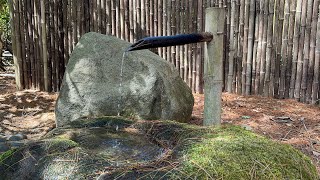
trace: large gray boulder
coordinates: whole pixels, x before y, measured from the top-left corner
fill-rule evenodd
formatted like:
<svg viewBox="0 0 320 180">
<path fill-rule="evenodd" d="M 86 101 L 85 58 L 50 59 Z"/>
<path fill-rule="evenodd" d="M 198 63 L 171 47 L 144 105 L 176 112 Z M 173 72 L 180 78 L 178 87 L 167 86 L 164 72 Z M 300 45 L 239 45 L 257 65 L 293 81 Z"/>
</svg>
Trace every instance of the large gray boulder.
<svg viewBox="0 0 320 180">
<path fill-rule="evenodd" d="M 122 89 L 119 89 L 120 83 L 121 60 L 124 52 L 131 44 L 112 36 L 108 36 L 96 33 L 86 33 L 80 40 L 73 52 L 68 63 L 60 93 L 55 108 L 57 126 L 63 126 L 79 118 L 89 117 L 115 116 L 119 114 L 124 116 L 147 120 L 157 120 L 161 119 L 172 120 L 176 120 L 180 122 L 187 122 L 191 116 L 194 101 L 192 92 L 180 77 L 178 73 L 173 66 L 155 54 L 148 50 L 137 51 L 128 53 L 124 60 L 123 67 Z"/>
</svg>

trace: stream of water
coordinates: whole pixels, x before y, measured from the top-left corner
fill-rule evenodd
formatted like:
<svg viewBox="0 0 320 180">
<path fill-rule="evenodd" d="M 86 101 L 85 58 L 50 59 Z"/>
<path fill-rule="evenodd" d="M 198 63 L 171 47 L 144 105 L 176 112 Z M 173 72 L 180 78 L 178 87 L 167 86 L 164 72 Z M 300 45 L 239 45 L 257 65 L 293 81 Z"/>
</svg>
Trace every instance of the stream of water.
<svg viewBox="0 0 320 180">
<path fill-rule="evenodd" d="M 118 103 L 117 114 L 117 116 L 120 116 L 121 108 L 122 96 L 123 98 L 122 94 L 122 90 L 123 78 L 123 73 L 124 59 L 125 59 L 127 55 L 127 51 L 126 50 L 123 54 L 121 62 L 120 73 L 120 79 L 119 88 L 118 90 L 120 95 L 120 99 Z"/>
</svg>

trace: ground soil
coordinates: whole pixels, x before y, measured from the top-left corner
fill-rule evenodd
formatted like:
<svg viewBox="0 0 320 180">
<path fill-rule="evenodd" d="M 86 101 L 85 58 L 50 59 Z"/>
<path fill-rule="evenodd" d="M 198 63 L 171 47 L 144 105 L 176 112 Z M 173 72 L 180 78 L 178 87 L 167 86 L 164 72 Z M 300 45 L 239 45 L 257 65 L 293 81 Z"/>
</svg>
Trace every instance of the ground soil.
<svg viewBox="0 0 320 180">
<path fill-rule="evenodd" d="M 236 124 L 279 142 L 289 144 L 298 149 L 313 159 L 320 173 L 320 107 L 300 103 L 293 100 L 282 100 L 269 98 L 258 96 L 242 96 L 234 94 L 224 93 L 222 100 L 223 107 L 222 124 Z M 58 95 L 57 93 L 47 93 L 34 90 L 16 91 L 15 86 L 14 78 L 0 73 L 0 134 L 6 134 L 24 133 L 30 140 L 34 140 L 38 139 L 55 127 L 54 114 L 54 109 L 55 101 Z M 191 123 L 201 125 L 203 117 L 204 95 L 195 94 L 195 104 Z"/>
</svg>

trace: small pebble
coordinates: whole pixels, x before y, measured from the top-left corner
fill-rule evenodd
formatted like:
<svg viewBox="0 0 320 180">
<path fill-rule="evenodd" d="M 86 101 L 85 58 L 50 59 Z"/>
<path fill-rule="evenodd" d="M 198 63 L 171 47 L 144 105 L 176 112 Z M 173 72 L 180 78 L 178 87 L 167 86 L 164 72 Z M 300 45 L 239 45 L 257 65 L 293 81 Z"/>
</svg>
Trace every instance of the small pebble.
<svg viewBox="0 0 320 180">
<path fill-rule="evenodd" d="M 245 129 L 245 130 L 252 131 L 253 129 L 253 128 L 247 125 L 241 125 L 241 127 Z"/>
<path fill-rule="evenodd" d="M 4 152 L 9 150 L 10 149 L 8 145 L 5 143 L 0 143 L 0 152 Z"/>
</svg>

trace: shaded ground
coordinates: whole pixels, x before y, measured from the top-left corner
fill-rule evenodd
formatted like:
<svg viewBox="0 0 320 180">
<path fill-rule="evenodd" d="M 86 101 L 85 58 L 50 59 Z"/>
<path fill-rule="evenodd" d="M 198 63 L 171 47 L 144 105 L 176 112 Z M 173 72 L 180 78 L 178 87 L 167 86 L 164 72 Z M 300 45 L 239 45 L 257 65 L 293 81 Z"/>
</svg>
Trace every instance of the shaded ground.
<svg viewBox="0 0 320 180">
<path fill-rule="evenodd" d="M 222 119 L 224 124 L 230 123 L 240 125 L 252 130 L 271 139 L 292 145 L 312 158 L 317 166 L 320 173 L 320 107 L 313 106 L 300 103 L 293 100 L 280 100 L 256 96 L 250 96 L 246 97 L 232 94 L 223 93 L 223 112 Z M 26 134 L 29 139 L 38 139 L 49 131 L 54 128 L 54 106 L 57 93 L 47 93 L 29 90 L 27 91 L 15 92 L 14 78 L 9 76 L 4 76 L 4 73 L 0 73 L 0 134 L 13 134 L 19 132 Z M 203 95 L 195 95 L 195 103 L 192 122 L 190 123 L 201 125 L 203 116 Z"/>
</svg>

